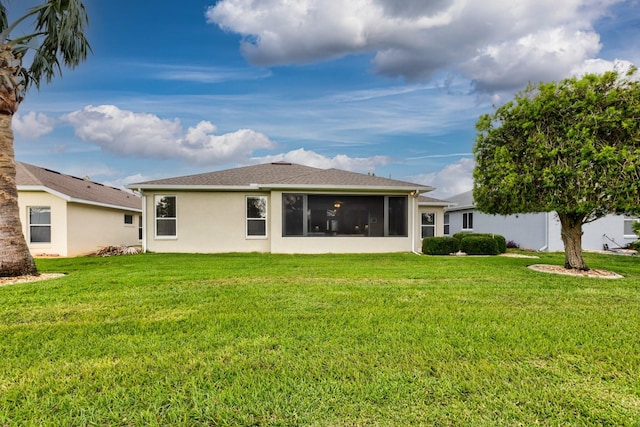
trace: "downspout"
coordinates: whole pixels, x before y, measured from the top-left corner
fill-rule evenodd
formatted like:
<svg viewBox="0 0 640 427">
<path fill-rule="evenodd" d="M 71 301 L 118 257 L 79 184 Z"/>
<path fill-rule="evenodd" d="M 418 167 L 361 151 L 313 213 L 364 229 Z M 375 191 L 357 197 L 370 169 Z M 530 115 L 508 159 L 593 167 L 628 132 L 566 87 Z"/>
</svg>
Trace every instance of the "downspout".
<svg viewBox="0 0 640 427">
<path fill-rule="evenodd" d="M 413 200 L 412 231 L 411 241 L 412 253 L 419 255 L 423 255 L 416 250 L 416 227 L 418 223 L 416 216 L 419 214 L 419 205 L 418 200 L 419 196 L 419 192 L 420 191 L 416 190 L 411 193 Z"/>
<path fill-rule="evenodd" d="M 545 222 L 544 220 L 545 230 L 544 234 L 545 240 L 545 244 L 542 248 L 538 249 L 538 252 L 545 252 L 548 250 L 549 238 L 549 214 L 550 213 L 546 212 L 544 213 L 545 217 Z"/>
<path fill-rule="evenodd" d="M 147 253 L 147 217 L 146 213 L 147 209 L 147 200 L 146 196 L 142 190 L 138 188 L 138 192 L 142 195 L 142 249 L 143 253 Z"/>
</svg>

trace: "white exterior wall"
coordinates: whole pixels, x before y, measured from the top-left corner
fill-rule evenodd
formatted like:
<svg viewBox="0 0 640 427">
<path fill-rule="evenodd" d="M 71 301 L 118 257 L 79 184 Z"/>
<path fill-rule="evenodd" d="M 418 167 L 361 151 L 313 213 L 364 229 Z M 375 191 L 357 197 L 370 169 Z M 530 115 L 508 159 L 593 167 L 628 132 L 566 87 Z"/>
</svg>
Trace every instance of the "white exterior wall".
<svg viewBox="0 0 640 427">
<path fill-rule="evenodd" d="M 582 249 L 593 251 L 603 250 L 603 245 L 607 244 L 610 249 L 624 247 L 630 243 L 638 240 L 638 236 L 624 234 L 624 215 L 608 215 L 593 222 L 583 225 Z M 550 215 L 550 251 L 564 251 L 564 246 L 561 237 L 561 226 L 557 215 L 554 213 Z"/>
<path fill-rule="evenodd" d="M 93 252 L 103 247 L 111 245 L 120 245 L 133 246 L 140 245 L 138 230 L 138 220 L 139 212 L 122 210 L 75 203 L 67 203 L 68 236 L 67 241 L 67 256 L 76 256 Z M 133 224 L 124 224 L 124 214 L 130 214 L 133 218 Z"/>
<path fill-rule="evenodd" d="M 421 243 L 419 237 L 420 227 L 416 198 L 409 196 L 408 203 L 408 227 L 409 235 L 405 237 L 359 237 L 355 236 L 335 237 L 282 237 L 282 191 L 275 191 L 271 193 L 217 192 L 154 192 L 146 191 L 144 200 L 145 206 L 144 249 L 153 252 L 210 253 L 237 252 L 266 252 L 291 254 L 296 253 L 316 254 L 321 253 L 375 253 L 420 251 Z M 246 196 L 268 196 L 267 238 L 246 238 Z M 155 237 L 155 210 L 154 195 L 176 196 L 177 237 Z"/>
<path fill-rule="evenodd" d="M 450 236 L 462 230 L 462 214 L 466 212 L 473 212 L 473 232 L 480 233 L 496 233 L 504 236 L 507 241 L 513 240 L 525 249 L 554 252 L 559 251 L 564 251 L 564 245 L 561 238 L 561 225 L 556 213 L 536 213 L 502 216 L 485 214 L 476 210 L 449 211 L 450 219 Z M 623 247 L 639 238 L 637 236 L 629 235 L 624 235 L 624 217 L 620 215 L 610 215 L 583 226 L 582 249 L 594 251 L 602 250 L 605 243 L 611 248 Z"/>
<path fill-rule="evenodd" d="M 269 252 L 272 232 L 269 225 L 273 216 L 273 204 L 268 193 L 216 192 L 145 192 L 146 220 L 145 229 L 146 245 L 145 250 L 156 252 L 205 253 L 240 252 Z M 154 195 L 176 196 L 177 237 L 155 237 L 155 210 Z M 267 196 L 267 238 L 246 237 L 246 199 L 248 195 L 261 196 Z"/>
<path fill-rule="evenodd" d="M 20 191 L 18 196 L 19 212 L 23 233 L 30 251 L 33 256 L 43 255 L 58 256 L 69 256 L 67 248 L 67 201 L 43 191 L 29 192 L 31 191 Z M 51 210 L 51 243 L 30 243 L 28 209 L 30 207 L 44 207 L 49 206 Z"/>
</svg>

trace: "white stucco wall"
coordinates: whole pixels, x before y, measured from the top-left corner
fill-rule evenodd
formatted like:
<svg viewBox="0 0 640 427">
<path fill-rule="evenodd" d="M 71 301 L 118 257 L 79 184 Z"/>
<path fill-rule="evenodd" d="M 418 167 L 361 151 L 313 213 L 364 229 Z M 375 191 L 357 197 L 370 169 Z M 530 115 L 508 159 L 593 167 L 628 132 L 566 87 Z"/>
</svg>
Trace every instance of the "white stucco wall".
<svg viewBox="0 0 640 427">
<path fill-rule="evenodd" d="M 18 197 L 19 210 L 23 233 L 30 251 L 33 256 L 43 255 L 60 256 L 69 256 L 67 248 L 67 204 L 65 200 L 50 194 L 43 191 L 20 191 Z M 44 207 L 49 206 L 51 210 L 51 243 L 30 243 L 28 212 L 29 207 Z"/>
<path fill-rule="evenodd" d="M 271 193 L 217 192 L 159 192 L 145 191 L 146 218 L 145 237 L 145 249 L 154 252 L 208 253 L 241 252 L 305 253 L 309 254 L 324 253 L 363 253 L 406 252 L 420 250 L 419 227 L 419 218 L 417 214 L 417 199 L 409 196 L 408 217 L 409 236 L 403 237 L 365 237 L 355 236 L 333 237 L 282 237 L 282 191 L 275 191 Z M 176 196 L 177 237 L 155 237 L 155 210 L 154 199 L 155 195 L 167 195 Z M 246 196 L 268 196 L 267 238 L 246 238 Z"/>
<path fill-rule="evenodd" d="M 273 207 L 268 193 L 216 192 L 145 192 L 146 218 L 146 250 L 156 252 L 205 253 L 238 252 L 269 252 L 271 231 L 269 225 Z M 177 237 L 155 237 L 155 210 L 154 195 L 169 195 L 176 196 Z M 267 196 L 268 219 L 267 224 L 267 238 L 254 238 L 246 236 L 246 199 L 247 195 Z"/>
<path fill-rule="evenodd" d="M 512 240 L 519 244 L 521 248 L 553 252 L 558 251 L 564 251 L 564 245 L 562 241 L 560 221 L 555 213 L 535 213 L 503 216 L 497 215 L 488 215 L 476 210 L 462 210 L 458 211 L 450 211 L 450 236 L 462 230 L 462 213 L 467 212 L 474 212 L 474 223 L 473 232 L 482 233 L 494 233 L 503 235 L 507 241 Z M 582 246 L 583 250 L 602 250 L 605 243 L 611 248 L 622 247 L 638 239 L 635 235 L 624 235 L 624 217 L 620 215 L 610 215 L 583 226 Z"/>
<path fill-rule="evenodd" d="M 138 230 L 138 220 L 139 212 L 121 210 L 75 203 L 67 203 L 68 232 L 67 245 L 67 256 L 74 256 L 86 254 L 109 245 L 122 245 L 131 246 L 140 245 Z M 124 224 L 124 214 L 130 214 L 133 218 L 133 224 Z"/>
</svg>

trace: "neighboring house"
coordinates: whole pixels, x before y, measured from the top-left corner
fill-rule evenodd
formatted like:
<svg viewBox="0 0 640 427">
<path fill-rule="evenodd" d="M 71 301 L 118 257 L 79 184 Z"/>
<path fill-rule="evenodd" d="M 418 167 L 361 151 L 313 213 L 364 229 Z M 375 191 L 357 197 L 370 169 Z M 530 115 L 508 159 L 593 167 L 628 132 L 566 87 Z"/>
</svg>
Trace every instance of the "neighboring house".
<svg viewBox="0 0 640 427">
<path fill-rule="evenodd" d="M 33 256 L 75 256 L 85 254 L 109 245 L 140 245 L 141 233 L 141 198 L 129 192 L 29 164 L 17 162 L 16 180 L 21 221 L 24 235 Z"/>
<path fill-rule="evenodd" d="M 333 169 L 321 169 L 283 162 L 276 162 L 209 173 L 144 182 L 127 186 L 143 195 L 144 201 L 144 224 L 143 247 L 145 251 L 201 253 L 240 252 L 304 253 L 359 253 L 420 251 L 422 226 L 419 210 L 419 194 L 433 190 L 432 187 L 374 176 Z"/>
<path fill-rule="evenodd" d="M 476 210 L 471 191 L 459 194 L 448 199 L 456 205 L 445 209 L 445 221 L 448 225 L 450 235 L 460 232 L 496 233 L 504 236 L 507 241 L 512 241 L 518 244 L 521 248 L 542 251 L 563 251 L 564 247 L 561 237 L 561 227 L 559 219 L 554 212 L 546 213 L 531 213 L 502 216 L 486 214 Z M 632 229 L 632 224 L 638 218 L 622 215 L 609 215 L 583 226 L 582 246 L 583 250 L 602 250 L 606 245 L 611 249 L 623 247 L 638 239 Z"/>
</svg>

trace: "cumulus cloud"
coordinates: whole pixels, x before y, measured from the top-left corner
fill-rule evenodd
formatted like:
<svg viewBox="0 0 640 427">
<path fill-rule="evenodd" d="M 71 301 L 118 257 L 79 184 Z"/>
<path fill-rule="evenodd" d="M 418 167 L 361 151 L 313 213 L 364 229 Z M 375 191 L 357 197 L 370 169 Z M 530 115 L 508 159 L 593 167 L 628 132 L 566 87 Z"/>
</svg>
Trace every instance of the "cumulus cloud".
<svg viewBox="0 0 640 427">
<path fill-rule="evenodd" d="M 624 0 L 488 0 L 481 2 L 461 0 L 312 0 L 293 2 L 286 0 L 220 0 L 206 11 L 207 21 L 243 36 L 240 50 L 251 63 L 264 66 L 318 61 L 354 54 L 373 54 L 373 68 L 379 74 L 411 80 L 426 80 L 439 71 L 461 75 L 472 81 L 477 91 L 487 92 L 520 88 L 530 82 L 568 77 L 572 69 L 595 57 L 601 49 L 600 38 L 593 24 L 609 12 L 611 6 Z"/>
<path fill-rule="evenodd" d="M 447 198 L 473 189 L 473 170 L 475 166 L 475 160 L 468 158 L 464 158 L 447 165 L 439 171 L 415 176 L 410 178 L 411 181 L 435 187 L 435 190 L 427 195 L 439 198 Z"/>
<path fill-rule="evenodd" d="M 17 113 L 13 116 L 12 127 L 17 137 L 28 139 L 36 139 L 41 136 L 50 133 L 54 128 L 55 120 L 42 113 L 30 112 L 24 115 Z"/>
<path fill-rule="evenodd" d="M 586 61 L 582 64 L 573 68 L 572 74 L 579 77 L 589 73 L 601 74 L 608 71 L 617 71 L 624 75 L 635 65 L 628 61 L 617 59 L 613 61 L 609 61 L 601 59 L 593 59 Z"/>
<path fill-rule="evenodd" d="M 377 156 L 361 158 L 353 158 L 342 154 L 331 157 L 327 157 L 312 151 L 301 148 L 284 153 L 256 158 L 253 159 L 255 163 L 262 163 L 282 161 L 300 164 L 324 169 L 333 168 L 363 173 L 374 172 L 377 166 L 382 166 L 390 163 L 391 159 L 386 156 Z"/>
<path fill-rule="evenodd" d="M 89 106 L 63 116 L 63 120 L 71 124 L 75 129 L 75 134 L 81 139 L 98 145 L 103 150 L 120 156 L 167 159 L 180 159 L 186 162 L 198 165 L 217 165 L 244 160 L 257 150 L 274 148 L 275 144 L 264 134 L 248 129 L 241 129 L 234 132 L 218 135 L 216 126 L 207 121 L 202 121 L 196 125 L 185 130 L 178 119 L 164 119 L 152 114 L 134 112 L 120 109 L 113 105 Z"/>
</svg>

